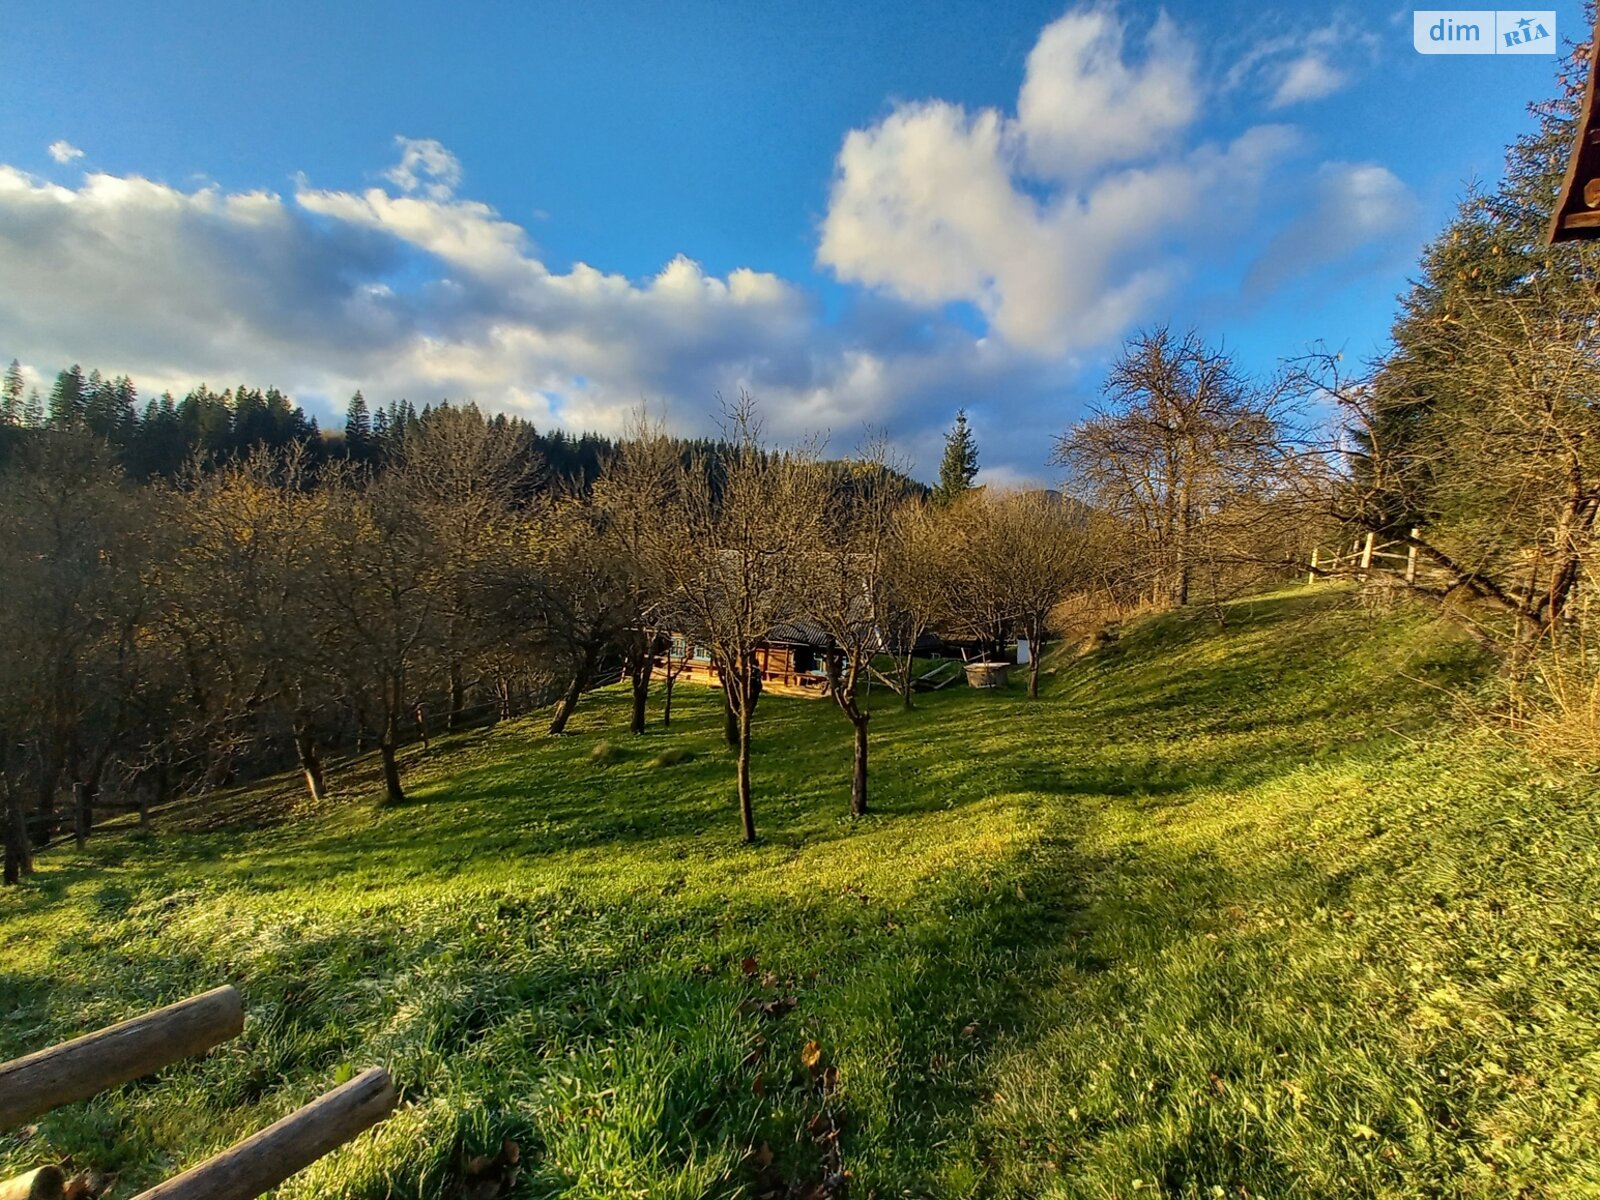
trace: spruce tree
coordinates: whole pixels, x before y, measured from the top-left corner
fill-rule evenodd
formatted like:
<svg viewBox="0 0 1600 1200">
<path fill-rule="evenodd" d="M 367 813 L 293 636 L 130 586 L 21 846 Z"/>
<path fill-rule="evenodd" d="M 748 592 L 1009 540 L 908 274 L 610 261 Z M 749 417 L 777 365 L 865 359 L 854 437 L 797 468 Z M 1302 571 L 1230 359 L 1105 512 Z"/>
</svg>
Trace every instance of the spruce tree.
<svg viewBox="0 0 1600 1200">
<path fill-rule="evenodd" d="M 358 389 L 352 397 L 347 408 L 345 428 L 345 443 L 347 456 L 353 459 L 364 459 L 370 456 L 373 434 L 371 416 L 362 392 Z"/>
<path fill-rule="evenodd" d="M 16 425 L 22 422 L 24 403 L 24 384 L 19 361 L 14 358 L 5 372 L 3 382 L 0 386 L 0 424 Z"/>
<path fill-rule="evenodd" d="M 59 373 L 49 399 L 49 422 L 55 429 L 74 430 L 82 428 L 86 401 L 86 383 L 81 369 L 77 364 Z"/>
<path fill-rule="evenodd" d="M 1438 520 L 1451 505 L 1449 484 L 1440 477 L 1441 463 L 1450 457 L 1440 440 L 1448 437 L 1449 422 L 1437 420 L 1440 412 L 1481 405 L 1477 384 L 1460 365 L 1484 354 L 1481 334 L 1461 321 L 1464 310 L 1495 300 L 1528 300 L 1537 295 L 1546 305 L 1561 306 L 1584 297 L 1600 280 L 1600 243 L 1586 241 L 1547 245 L 1544 238 L 1576 131 L 1588 66 L 1588 46 L 1574 46 L 1558 69 L 1555 97 L 1528 105 L 1535 128 L 1517 137 L 1507 149 L 1505 174 L 1495 187 L 1469 189 L 1448 226 L 1423 250 L 1419 271 L 1392 327 L 1393 346 L 1373 381 L 1375 414 L 1371 430 L 1355 430 L 1353 468 L 1357 482 L 1371 487 L 1372 455 L 1383 454 L 1387 485 L 1375 490 L 1387 529 L 1393 534 Z"/>
<path fill-rule="evenodd" d="M 933 493 L 934 502 L 947 505 L 972 487 L 978 468 L 978 453 L 975 439 L 967 420 L 965 410 L 958 410 L 953 428 L 945 434 L 945 449 L 940 469 L 939 482 Z"/>
</svg>

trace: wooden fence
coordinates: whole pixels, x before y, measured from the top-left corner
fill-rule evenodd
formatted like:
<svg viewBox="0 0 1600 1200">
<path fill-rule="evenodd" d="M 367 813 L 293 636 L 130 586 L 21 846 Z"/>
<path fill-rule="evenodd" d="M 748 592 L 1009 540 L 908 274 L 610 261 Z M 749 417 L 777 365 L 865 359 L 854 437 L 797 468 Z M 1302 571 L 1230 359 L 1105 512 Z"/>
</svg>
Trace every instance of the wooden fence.
<svg viewBox="0 0 1600 1200">
<path fill-rule="evenodd" d="M 1370 578 L 1378 574 L 1400 579 L 1408 586 L 1416 586 L 1420 574 L 1427 574 L 1428 568 L 1420 566 L 1416 544 L 1400 539 L 1379 542 L 1376 533 L 1369 531 L 1345 546 L 1326 551 L 1319 547 L 1312 551 L 1308 583 L 1320 578 L 1341 577 Z M 1415 539 L 1421 531 L 1413 529 L 1410 536 Z"/>
<path fill-rule="evenodd" d="M 245 1013 L 240 995 L 233 987 L 222 987 L 0 1065 L 0 1131 L 17 1126 L 62 1105 L 80 1101 L 191 1056 L 204 1053 L 242 1031 Z M 398 1099 L 387 1071 L 373 1067 L 247 1139 L 139 1195 L 135 1200 L 253 1200 L 389 1114 Z M 63 1200 L 70 1184 L 57 1165 L 46 1165 L 0 1184 L 0 1200 Z"/>
</svg>

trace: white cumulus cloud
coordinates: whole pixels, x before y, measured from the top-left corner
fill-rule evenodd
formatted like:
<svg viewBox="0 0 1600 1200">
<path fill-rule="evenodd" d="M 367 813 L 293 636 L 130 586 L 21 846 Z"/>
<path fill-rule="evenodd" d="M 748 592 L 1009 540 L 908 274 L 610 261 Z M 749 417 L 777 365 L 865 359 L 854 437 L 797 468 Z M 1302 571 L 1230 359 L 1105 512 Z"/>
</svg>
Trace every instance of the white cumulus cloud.
<svg viewBox="0 0 1600 1200">
<path fill-rule="evenodd" d="M 1006 341 L 1033 352 L 1056 354 L 1103 343 L 1146 312 L 1177 283 L 1183 245 L 1212 241 L 1249 212 L 1268 168 L 1296 144 L 1294 131 L 1271 125 L 1256 126 L 1227 143 L 1182 144 L 1203 99 L 1194 48 L 1164 16 L 1148 31 L 1138 60 L 1131 58 L 1127 28 L 1111 9 L 1072 10 L 1044 30 L 1027 63 L 1015 116 L 935 101 L 901 104 L 879 123 L 850 133 L 839 155 L 817 258 L 842 279 L 883 288 L 918 305 L 971 302 Z"/>
<path fill-rule="evenodd" d="M 414 139 L 398 135 L 395 140 L 402 150 L 401 160 L 383 176 L 407 194 L 420 194 L 432 199 L 448 199 L 461 182 L 461 165 L 456 156 L 435 139 Z"/>
<path fill-rule="evenodd" d="M 84 151 L 62 138 L 50 144 L 47 149 L 50 156 L 56 163 L 64 165 L 84 156 Z"/>
<path fill-rule="evenodd" d="M 373 399 L 471 400 L 545 424 L 616 431 L 641 398 L 667 401 L 680 428 L 706 430 L 716 394 L 747 388 L 763 398 L 775 437 L 832 429 L 846 447 L 865 419 L 888 423 L 915 445 L 976 391 L 1020 394 L 1039 371 L 993 352 L 981 338 L 891 303 L 862 302 L 840 323 L 824 322 L 816 296 L 771 273 L 742 268 L 716 276 L 685 255 L 672 256 L 655 274 L 637 280 L 581 263 L 557 272 L 536 257 L 524 232 L 479 202 L 464 199 L 316 189 L 304 183 L 292 195 L 181 188 L 143 178 L 91 173 L 79 187 L 60 186 L 0 165 L 0 347 L 49 373 L 72 362 L 131 374 L 146 393 L 196 384 L 271 383 L 337 410 L 357 386 Z"/>
</svg>

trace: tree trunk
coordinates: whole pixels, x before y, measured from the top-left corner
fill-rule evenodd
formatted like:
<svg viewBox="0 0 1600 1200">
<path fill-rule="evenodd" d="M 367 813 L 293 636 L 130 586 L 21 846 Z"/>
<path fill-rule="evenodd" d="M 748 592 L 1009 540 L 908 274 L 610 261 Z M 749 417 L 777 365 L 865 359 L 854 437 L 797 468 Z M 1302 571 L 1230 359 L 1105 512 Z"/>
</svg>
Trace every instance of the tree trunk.
<svg viewBox="0 0 1600 1200">
<path fill-rule="evenodd" d="M 670 727 L 673 693 L 676 674 L 670 670 L 665 674 L 663 687 L 664 695 L 664 704 L 662 718 L 662 727 L 665 729 Z"/>
<path fill-rule="evenodd" d="M 380 747 L 387 801 L 393 803 L 403 802 L 405 798 L 397 763 L 399 719 L 397 713 L 391 708 L 386 718 L 383 735 L 380 741 Z"/>
<path fill-rule="evenodd" d="M 745 694 L 745 701 L 740 707 L 737 726 L 738 764 L 738 795 L 744 842 L 753 843 L 757 837 L 753 814 L 750 772 L 752 709 L 753 705 L 748 689 Z"/>
<path fill-rule="evenodd" d="M 632 674 L 632 714 L 630 728 L 633 734 L 642 734 L 646 731 L 647 719 L 647 704 L 649 685 L 652 672 L 653 662 L 650 656 L 646 654 L 641 663 L 635 664 Z"/>
<path fill-rule="evenodd" d="M 589 681 L 593 669 L 594 651 L 588 650 L 584 654 L 580 664 L 562 698 L 548 731 L 552 737 L 562 734 L 578 702 L 583 689 Z"/>
<path fill-rule="evenodd" d="M 95 790 L 94 786 L 88 782 L 81 781 L 74 783 L 74 831 L 75 843 L 79 849 L 84 847 L 87 841 L 92 827 Z"/>
<path fill-rule="evenodd" d="M 460 663 L 452 661 L 449 668 L 449 707 L 447 721 L 447 729 L 453 732 L 463 727 L 465 708 L 464 704 L 465 688 Z"/>
<path fill-rule="evenodd" d="M 1175 599 L 1177 607 L 1185 607 L 1189 603 L 1191 568 L 1191 547 L 1193 520 L 1193 511 L 1189 497 L 1189 487 L 1185 483 L 1179 516 L 1180 526 L 1177 549 L 1177 573 Z"/>
<path fill-rule="evenodd" d="M 739 718 L 736 712 L 730 688 L 737 685 L 731 680 L 725 680 L 723 690 L 725 705 L 725 740 L 730 749 L 740 749 L 740 729 Z"/>
<path fill-rule="evenodd" d="M 861 816 L 868 812 L 868 726 L 869 714 L 858 710 L 849 715 L 854 729 L 854 755 L 851 797 L 851 811 L 853 816 Z"/>
<path fill-rule="evenodd" d="M 52 739 L 52 743 L 43 756 L 38 791 L 36 812 L 40 819 L 37 823 L 38 846 L 47 846 L 53 840 L 56 825 L 55 816 L 55 802 L 57 786 L 65 761 L 65 749 L 58 739 Z"/>
<path fill-rule="evenodd" d="M 295 721 L 294 738 L 297 752 L 309 793 L 313 801 L 320 802 L 326 798 L 324 771 L 310 721 L 302 718 Z"/>
<path fill-rule="evenodd" d="M 1039 694 L 1039 686 L 1040 668 L 1043 650 L 1043 641 L 1042 626 L 1029 630 L 1029 647 L 1030 651 L 1028 693 L 1029 699 L 1037 699 Z"/>
<path fill-rule="evenodd" d="M 914 650 L 907 650 L 900 668 L 901 680 L 900 692 L 903 710 L 909 711 L 915 708 L 913 694 Z"/>
<path fill-rule="evenodd" d="M 502 675 L 496 682 L 499 721 L 510 721 L 513 715 L 512 690 L 512 684 L 510 678 Z"/>
</svg>

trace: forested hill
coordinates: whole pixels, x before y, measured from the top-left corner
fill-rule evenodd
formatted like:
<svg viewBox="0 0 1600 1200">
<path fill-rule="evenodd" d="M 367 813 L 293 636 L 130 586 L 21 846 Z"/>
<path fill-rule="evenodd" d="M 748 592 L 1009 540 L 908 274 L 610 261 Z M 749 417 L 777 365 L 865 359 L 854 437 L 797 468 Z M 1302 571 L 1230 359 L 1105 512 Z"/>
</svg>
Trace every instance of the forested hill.
<svg viewBox="0 0 1600 1200">
<path fill-rule="evenodd" d="M 329 461 L 350 461 L 379 468 L 402 457 L 407 443 L 437 410 L 453 406 L 449 399 L 417 408 L 409 399 L 371 407 L 359 390 L 351 399 L 341 426 L 327 429 L 277 387 L 253 388 L 243 384 L 216 393 L 203 382 L 178 400 L 168 391 L 141 404 L 137 387 L 126 374 L 108 379 L 95 369 L 86 376 L 78 364 L 58 373 L 47 399 L 27 388 L 18 362 L 13 359 L 0 382 L 0 465 L 37 430 L 89 434 L 110 444 L 124 473 L 134 481 L 174 480 L 196 464 L 203 468 L 238 460 L 260 449 L 278 454 L 295 445 L 303 447 L 312 468 Z M 498 413 L 484 417 L 491 427 L 513 431 L 530 467 L 526 475 L 541 488 L 556 485 L 587 492 L 619 444 L 595 431 L 573 434 L 556 427 L 542 431 L 524 418 Z M 697 454 L 712 461 L 728 447 L 715 439 L 674 439 L 685 459 Z M 928 489 L 903 474 L 900 479 L 906 491 L 922 493 Z M 836 476 L 848 475 L 842 464 L 830 464 Z M 476 408 L 470 401 L 457 407 Z"/>
<path fill-rule="evenodd" d="M 299 443 L 316 461 L 347 459 L 379 466 L 401 453 L 407 440 L 437 407 L 449 407 L 449 400 L 417 408 L 409 399 L 371 407 L 359 391 L 351 399 L 343 423 L 328 430 L 277 387 L 258 388 L 243 384 L 217 392 L 202 382 L 178 400 L 169 392 L 142 402 L 136 384 L 126 376 L 108 377 L 75 365 L 58 373 L 47 398 L 26 389 L 19 365 L 14 359 L 0 384 L 0 454 L 7 454 L 34 429 L 91 433 L 113 445 L 123 470 L 134 480 L 174 479 L 193 463 L 212 464 L 233 460 L 261 447 L 277 452 Z M 542 432 L 523 418 L 495 413 L 489 422 L 518 431 L 529 455 L 547 479 L 567 480 L 585 487 L 597 477 L 602 462 L 616 449 L 613 441 L 597 433 L 570 434 L 556 427 Z"/>
</svg>

